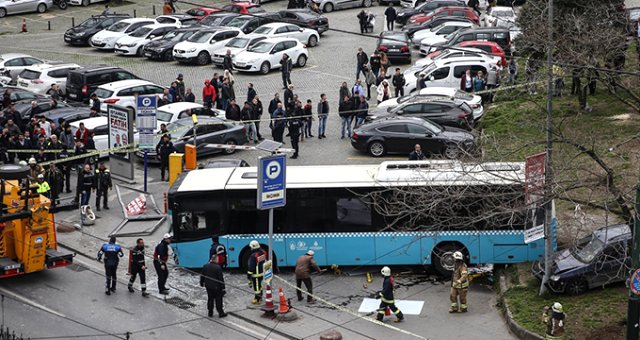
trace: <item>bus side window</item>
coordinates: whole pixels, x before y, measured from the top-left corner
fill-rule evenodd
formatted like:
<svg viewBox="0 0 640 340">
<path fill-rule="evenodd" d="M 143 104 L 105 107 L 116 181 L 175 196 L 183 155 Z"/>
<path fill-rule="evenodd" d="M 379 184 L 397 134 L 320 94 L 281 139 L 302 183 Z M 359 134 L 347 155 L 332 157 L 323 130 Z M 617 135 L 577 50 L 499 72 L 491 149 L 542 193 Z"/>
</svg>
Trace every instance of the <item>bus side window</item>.
<svg viewBox="0 0 640 340">
<path fill-rule="evenodd" d="M 371 207 L 357 194 L 346 189 L 327 189 L 327 217 L 331 218 L 331 231 L 341 232 L 354 231 L 375 231 L 372 221 L 372 214 Z"/>
<path fill-rule="evenodd" d="M 329 221 L 324 208 L 326 204 L 325 193 L 325 189 L 305 189 L 303 190 L 289 190 L 287 194 L 291 197 L 288 204 L 289 212 L 289 216 L 293 217 L 288 232 L 298 233 L 325 232 L 325 227 Z"/>
</svg>

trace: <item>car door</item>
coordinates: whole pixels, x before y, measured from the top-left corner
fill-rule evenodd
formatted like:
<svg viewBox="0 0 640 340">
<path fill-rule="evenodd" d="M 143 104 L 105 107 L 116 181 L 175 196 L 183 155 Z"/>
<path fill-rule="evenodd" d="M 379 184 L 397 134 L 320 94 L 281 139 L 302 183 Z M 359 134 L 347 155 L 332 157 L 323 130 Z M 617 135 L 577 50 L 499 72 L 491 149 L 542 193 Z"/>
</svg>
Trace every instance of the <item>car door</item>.
<svg viewBox="0 0 640 340">
<path fill-rule="evenodd" d="M 25 59 L 27 58 L 16 58 L 5 62 L 4 67 L 5 65 L 5 69 L 9 70 L 9 71 L 11 78 L 15 80 L 20 72 L 22 72 L 26 66 L 27 65 Z"/>
<path fill-rule="evenodd" d="M 610 283 L 622 281 L 626 278 L 630 267 L 630 248 L 626 240 L 610 242 L 595 260 L 593 268 L 594 274 L 585 276 L 592 276 L 590 287 L 601 286 Z"/>
<path fill-rule="evenodd" d="M 164 89 L 164 88 L 161 87 L 156 85 L 147 85 L 143 87 L 145 88 L 144 93 L 146 95 L 160 95 L 163 93 Z"/>
<path fill-rule="evenodd" d="M 411 141 L 407 137 L 408 131 L 406 123 L 392 123 L 392 124 L 378 128 L 379 134 L 383 136 L 386 149 L 388 153 L 409 153 L 414 149 L 411 145 Z"/>
<path fill-rule="evenodd" d="M 422 113 L 422 104 L 418 103 L 411 103 L 413 104 L 408 104 L 403 107 L 399 110 L 396 111 L 396 114 L 400 116 L 407 117 L 419 117 Z"/>
<path fill-rule="evenodd" d="M 125 89 L 119 91 L 117 96 L 120 100 L 116 104 L 121 106 L 128 107 L 136 107 L 135 102 L 135 95 L 141 95 L 145 94 L 145 87 L 141 85 L 139 86 L 135 86 Z"/>
<path fill-rule="evenodd" d="M 269 62 L 272 66 L 272 68 L 281 68 L 280 61 L 282 58 L 282 56 L 285 52 L 285 44 L 284 42 L 280 42 L 276 44 L 275 44 L 272 50 L 268 56 Z"/>
<path fill-rule="evenodd" d="M 442 150 L 441 142 L 438 138 L 434 138 L 436 133 L 421 125 L 410 123 L 407 125 L 408 133 L 408 137 L 410 144 L 411 150 L 416 144 L 420 144 L 421 148 L 424 153 L 437 154 Z"/>
<path fill-rule="evenodd" d="M 308 34 L 302 30 L 301 29 L 301 28 L 295 25 L 288 25 L 286 26 L 288 31 L 287 37 L 294 38 L 298 40 L 298 41 L 305 42 L 308 40 L 306 36 Z"/>
<path fill-rule="evenodd" d="M 224 123 L 216 124 L 215 123 L 206 125 L 198 126 L 202 130 L 198 130 L 198 135 L 203 137 L 202 138 L 198 137 L 198 153 L 215 152 L 220 151 L 212 148 L 204 148 L 205 144 L 225 144 L 229 138 L 227 128 Z M 201 143 L 203 146 L 201 150 Z"/>
</svg>

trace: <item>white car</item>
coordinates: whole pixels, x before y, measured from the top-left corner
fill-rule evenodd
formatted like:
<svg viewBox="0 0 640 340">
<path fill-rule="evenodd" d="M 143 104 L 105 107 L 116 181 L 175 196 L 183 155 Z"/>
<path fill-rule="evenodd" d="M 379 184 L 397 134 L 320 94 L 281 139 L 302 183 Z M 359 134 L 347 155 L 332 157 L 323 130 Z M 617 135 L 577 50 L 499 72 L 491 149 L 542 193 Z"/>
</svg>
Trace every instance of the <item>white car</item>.
<svg viewBox="0 0 640 340">
<path fill-rule="evenodd" d="M 475 23 L 467 22 L 461 22 L 451 21 L 449 22 L 445 22 L 442 24 L 433 28 L 426 29 L 415 32 L 412 38 L 412 44 L 418 45 L 425 39 L 431 39 L 435 37 L 443 38 L 437 41 L 442 41 L 446 35 L 450 34 L 460 29 L 476 27 Z"/>
<path fill-rule="evenodd" d="M 95 134 L 93 138 L 95 146 L 97 151 L 105 151 L 109 149 L 109 134 L 108 117 L 104 116 L 97 117 L 94 117 L 72 122 L 69 123 L 73 134 L 79 129 L 80 123 L 83 123 L 85 127 L 90 131 L 88 132 Z M 139 135 L 134 126 L 134 140 L 133 142 L 136 146 L 139 142 Z M 108 156 L 108 152 L 101 152 L 99 156 L 101 158 Z"/>
<path fill-rule="evenodd" d="M 161 15 L 155 18 L 155 21 L 160 24 L 173 24 L 179 27 L 186 27 L 194 25 L 198 23 L 198 20 L 194 17 L 190 15 L 186 14 L 172 14 L 168 15 Z"/>
<path fill-rule="evenodd" d="M 240 71 L 255 72 L 259 72 L 266 74 L 273 69 L 277 69 L 281 67 L 280 62 L 282 58 L 283 54 L 287 54 L 292 61 L 294 66 L 305 67 L 308 57 L 308 52 L 305 46 L 299 40 L 292 38 L 271 38 L 259 42 L 248 49 L 238 54 L 233 60 L 234 68 Z"/>
<path fill-rule="evenodd" d="M 196 63 L 200 65 L 205 65 L 211 63 L 211 57 L 214 53 L 225 45 L 231 39 L 245 34 L 240 30 L 236 28 L 219 27 L 219 28 L 204 29 L 192 35 L 186 40 L 175 45 L 173 49 L 173 55 L 174 59 L 181 63 Z"/>
<path fill-rule="evenodd" d="M 0 0 L 0 18 L 4 17 L 9 14 L 16 14 L 20 13 L 33 12 L 43 13 L 50 8 L 54 6 L 52 0 Z"/>
<path fill-rule="evenodd" d="M 146 44 L 154 39 L 158 39 L 168 32 L 176 29 L 178 27 L 174 24 L 153 24 L 144 26 L 137 29 L 131 33 L 118 39 L 114 46 L 114 52 L 118 54 L 127 55 L 132 55 L 143 56 L 143 49 Z"/>
<path fill-rule="evenodd" d="M 19 75 L 17 79 L 17 86 L 38 94 L 45 94 L 51 88 L 52 84 L 56 84 L 59 86 L 63 93 L 66 93 L 66 85 L 68 72 L 82 67 L 77 64 L 37 64 L 25 68 Z"/>
<path fill-rule="evenodd" d="M 455 88 L 439 87 L 428 87 L 420 90 L 417 94 L 413 93 L 405 96 L 391 98 L 378 104 L 377 108 L 385 108 L 394 107 L 416 96 L 433 97 L 445 97 L 448 99 L 459 99 L 465 101 L 473 110 L 474 121 L 477 121 L 483 117 L 484 113 L 484 109 L 482 105 L 482 100 L 480 96 L 465 92 Z"/>
<path fill-rule="evenodd" d="M 135 111 L 136 106 L 135 95 L 159 95 L 161 96 L 165 87 L 160 86 L 145 80 L 133 79 L 131 80 L 123 80 L 109 83 L 99 86 L 94 93 L 96 94 L 99 99 L 101 104 L 100 108 L 101 112 L 107 112 L 107 104 L 114 104 L 131 109 Z"/>
<path fill-rule="evenodd" d="M 157 115 L 157 128 L 160 129 L 160 124 L 164 124 L 168 125 L 178 120 L 178 119 L 191 117 L 192 113 L 198 116 L 204 116 L 204 106 L 198 103 L 186 102 L 175 102 L 158 108 Z M 212 108 L 212 110 L 218 117 L 225 118 L 225 111 Z"/>
<path fill-rule="evenodd" d="M 18 53 L 5 53 L 0 55 L 0 75 L 4 74 L 8 70 L 12 82 L 16 80 L 19 74 L 27 67 L 32 65 L 44 63 L 45 61 L 42 59 L 36 58 L 26 54 Z"/>
<path fill-rule="evenodd" d="M 240 36 L 232 39 L 227 42 L 223 47 L 218 50 L 214 51 L 212 58 L 212 63 L 218 66 L 222 66 L 224 57 L 229 49 L 231 52 L 232 59 L 239 53 L 243 51 L 260 41 L 267 39 L 267 37 L 262 35 L 248 34 L 250 35 Z"/>
<path fill-rule="evenodd" d="M 480 19 L 484 27 L 510 27 L 515 25 L 517 17 L 516 13 L 512 7 L 502 6 L 497 6 L 495 7 L 489 7 L 486 13 L 483 14 Z"/>
<path fill-rule="evenodd" d="M 271 23 L 260 26 L 252 33 L 263 35 L 272 38 L 294 38 L 310 47 L 317 46 L 320 37 L 317 31 L 309 28 L 302 28 L 294 24 L 282 23 Z"/>
<path fill-rule="evenodd" d="M 107 0 L 68 0 L 68 3 L 71 5 L 80 5 L 85 6 L 85 7 L 95 3 L 109 1 Z"/>
<path fill-rule="evenodd" d="M 117 40 L 137 30 L 138 28 L 156 23 L 153 19 L 143 18 L 132 18 L 128 19 L 125 19 L 115 23 L 109 27 L 95 34 L 90 40 L 90 45 L 95 48 L 99 49 L 110 50 L 114 49 L 115 44 Z"/>
</svg>

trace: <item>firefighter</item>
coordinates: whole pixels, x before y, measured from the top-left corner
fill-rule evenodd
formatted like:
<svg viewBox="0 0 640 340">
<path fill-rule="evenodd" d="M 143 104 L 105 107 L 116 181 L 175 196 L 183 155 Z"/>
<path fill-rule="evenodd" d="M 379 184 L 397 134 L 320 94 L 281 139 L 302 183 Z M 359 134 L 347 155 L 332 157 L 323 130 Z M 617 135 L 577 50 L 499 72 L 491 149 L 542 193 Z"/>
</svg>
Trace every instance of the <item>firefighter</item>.
<svg viewBox="0 0 640 340">
<path fill-rule="evenodd" d="M 100 162 L 98 167 L 95 171 L 96 181 L 96 205 L 97 211 L 101 211 L 100 204 L 100 198 L 103 197 L 103 205 L 106 210 L 109 210 L 107 199 L 108 199 L 108 190 L 112 188 L 112 181 L 109 169 L 106 168 L 104 162 Z"/>
<path fill-rule="evenodd" d="M 209 258 L 211 259 L 214 255 L 217 255 L 217 264 L 222 268 L 226 268 L 227 266 L 227 256 L 226 247 L 223 245 L 219 243 L 219 238 L 217 235 L 212 237 L 212 244 L 210 250 Z"/>
<path fill-rule="evenodd" d="M 169 289 L 165 285 L 169 274 L 168 270 L 167 263 L 169 256 L 169 246 L 172 237 L 170 233 L 165 233 L 163 239 L 155 248 L 153 257 L 154 259 L 154 267 L 156 271 L 158 278 L 158 286 L 160 294 L 166 295 L 169 293 Z"/>
<path fill-rule="evenodd" d="M 248 269 L 247 276 L 250 281 L 250 285 L 254 288 L 254 299 L 252 300 L 252 304 L 258 304 L 262 299 L 262 284 L 264 273 L 263 266 L 267 259 L 267 255 L 265 251 L 261 248 L 257 240 L 252 240 L 249 245 L 251 249 L 251 253 L 249 257 L 248 264 Z"/>
<path fill-rule="evenodd" d="M 394 297 L 393 291 L 394 287 L 394 280 L 391 274 L 390 267 L 386 266 L 382 268 L 381 273 L 384 277 L 383 283 L 382 290 L 376 294 L 376 298 L 382 299 L 376 316 L 378 321 L 383 321 L 384 316 L 387 308 L 390 308 L 392 312 L 396 315 L 396 320 L 393 322 L 402 322 L 404 319 L 403 313 L 396 307 Z"/>
<path fill-rule="evenodd" d="M 563 311 L 563 306 L 559 302 L 555 302 L 550 309 L 548 306 L 544 306 L 544 311 L 542 317 L 543 323 L 545 323 L 547 327 L 545 334 L 545 339 L 550 340 L 560 340 L 564 339 L 564 325 L 565 315 Z M 551 315 L 549 315 L 549 310 L 551 310 Z"/>
<path fill-rule="evenodd" d="M 119 261 L 119 257 L 123 257 L 124 255 L 122 251 L 121 246 L 116 244 L 116 239 L 113 235 L 108 242 L 110 243 L 103 244 L 97 255 L 97 260 L 101 263 L 103 255 L 105 257 L 104 261 L 106 280 L 106 287 L 105 294 L 110 295 L 116 291 L 117 273 L 117 268 Z"/>
<path fill-rule="evenodd" d="M 51 189 L 47 181 L 45 181 L 44 176 L 43 174 L 39 174 L 38 176 L 37 174 L 37 181 L 35 184 L 37 187 L 37 193 L 45 196 L 49 198 L 50 198 L 50 193 Z"/>
<path fill-rule="evenodd" d="M 459 312 L 463 313 L 467 312 L 467 295 L 469 284 L 467 267 L 463 259 L 463 254 L 457 250 L 453 255 L 455 261 L 454 270 L 452 274 L 452 286 L 450 296 L 451 306 L 449 312 L 454 313 Z M 458 305 L 458 297 L 460 302 Z"/>
<path fill-rule="evenodd" d="M 30 168 L 30 172 L 29 179 L 31 182 L 35 182 L 39 174 L 44 174 L 44 170 L 42 166 L 39 165 L 34 157 L 32 157 L 28 160 L 28 164 Z"/>
<path fill-rule="evenodd" d="M 149 295 L 146 291 L 146 271 L 144 242 L 142 238 L 138 238 L 136 241 L 136 246 L 130 250 L 129 259 L 129 271 L 130 277 L 128 285 L 128 289 L 131 293 L 135 292 L 133 288 L 133 285 L 136 279 L 136 277 L 139 273 L 142 295 L 143 297 L 147 297 Z"/>
</svg>

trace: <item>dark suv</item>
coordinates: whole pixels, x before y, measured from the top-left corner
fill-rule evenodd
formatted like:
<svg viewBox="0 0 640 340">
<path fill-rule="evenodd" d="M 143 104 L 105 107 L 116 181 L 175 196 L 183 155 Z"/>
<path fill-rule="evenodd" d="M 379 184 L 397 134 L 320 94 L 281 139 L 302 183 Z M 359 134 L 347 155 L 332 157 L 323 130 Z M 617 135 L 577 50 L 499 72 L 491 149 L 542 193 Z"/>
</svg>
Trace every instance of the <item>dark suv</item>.
<svg viewBox="0 0 640 340">
<path fill-rule="evenodd" d="M 98 86 L 112 82 L 121 80 L 136 79 L 140 79 L 138 77 L 128 71 L 118 67 L 103 65 L 91 66 L 70 71 L 67 77 L 66 89 L 67 93 L 67 99 L 70 100 L 84 102 L 88 102 L 90 94 L 94 92 Z"/>
<path fill-rule="evenodd" d="M 466 6 L 465 2 L 461 0 L 433 0 L 431 1 L 425 2 L 419 5 L 414 8 L 405 8 L 398 10 L 397 15 L 395 22 L 401 25 L 405 25 L 411 16 L 421 13 L 427 13 L 432 11 L 440 7 L 449 6 Z"/>
<path fill-rule="evenodd" d="M 64 35 L 64 41 L 69 44 L 74 45 L 89 45 L 90 40 L 93 35 L 119 21 L 131 17 L 127 14 L 109 14 L 107 15 L 99 15 L 93 16 L 87 19 L 80 24 L 67 30 Z"/>
<path fill-rule="evenodd" d="M 277 21 L 281 17 L 275 13 L 258 13 L 250 15 L 242 15 L 235 18 L 223 26 L 232 27 L 240 29 L 244 34 L 249 34 L 251 33 L 260 26 Z"/>
</svg>

